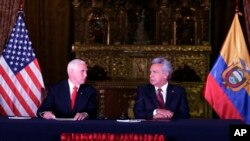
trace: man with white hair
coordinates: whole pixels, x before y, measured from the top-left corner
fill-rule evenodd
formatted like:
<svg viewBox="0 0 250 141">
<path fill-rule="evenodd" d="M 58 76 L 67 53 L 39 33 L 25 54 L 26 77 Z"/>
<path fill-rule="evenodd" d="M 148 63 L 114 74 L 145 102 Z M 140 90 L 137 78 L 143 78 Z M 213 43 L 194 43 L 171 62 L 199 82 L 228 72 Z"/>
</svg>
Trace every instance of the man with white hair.
<svg viewBox="0 0 250 141">
<path fill-rule="evenodd" d="M 172 66 L 170 62 L 162 57 L 154 58 L 151 65 L 150 70 L 150 76 L 149 74 L 150 83 L 142 86 L 138 86 L 137 90 L 137 94 L 136 101 L 134 106 L 134 110 L 135 118 L 144 119 L 165 119 L 169 120 L 171 119 L 190 118 L 189 112 L 189 108 L 185 88 L 169 83 L 171 77 L 172 71 Z"/>
<path fill-rule="evenodd" d="M 76 120 L 83 120 L 87 118 L 94 119 L 97 115 L 97 100 L 96 102 L 97 97 L 96 90 L 91 86 L 85 83 L 87 76 L 87 66 L 86 62 L 80 59 L 74 59 L 68 63 L 67 70 L 68 76 L 68 80 L 64 80 L 52 86 L 48 91 L 47 95 L 41 105 L 37 111 L 37 116 L 47 119 L 64 118 L 72 118 Z"/>
</svg>

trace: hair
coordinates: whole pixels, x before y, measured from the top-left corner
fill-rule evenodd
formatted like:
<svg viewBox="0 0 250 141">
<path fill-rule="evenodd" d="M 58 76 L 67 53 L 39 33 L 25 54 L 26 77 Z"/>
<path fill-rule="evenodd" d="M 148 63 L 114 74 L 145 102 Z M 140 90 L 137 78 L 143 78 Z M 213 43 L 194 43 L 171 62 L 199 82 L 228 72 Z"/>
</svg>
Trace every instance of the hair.
<svg viewBox="0 0 250 141">
<path fill-rule="evenodd" d="M 77 66 L 75 65 L 82 64 L 86 64 L 86 62 L 80 59 L 75 59 L 71 60 L 68 64 L 67 69 L 68 74 L 69 73 L 70 69 L 73 69 Z"/>
<path fill-rule="evenodd" d="M 171 62 L 166 59 L 163 57 L 157 57 L 159 58 L 155 58 L 152 60 L 152 64 L 162 64 L 162 70 L 163 72 L 167 72 L 169 75 L 168 76 L 168 80 L 170 80 L 171 76 L 173 71 Z"/>
</svg>

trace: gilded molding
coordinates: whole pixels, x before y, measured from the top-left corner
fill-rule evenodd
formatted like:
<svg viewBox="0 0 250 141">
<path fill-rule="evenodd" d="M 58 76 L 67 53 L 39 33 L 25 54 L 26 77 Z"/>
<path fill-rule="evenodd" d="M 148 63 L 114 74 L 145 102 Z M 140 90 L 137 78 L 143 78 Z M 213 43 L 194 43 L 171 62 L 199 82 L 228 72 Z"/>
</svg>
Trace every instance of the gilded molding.
<svg viewBox="0 0 250 141">
<path fill-rule="evenodd" d="M 209 45 L 84 45 L 77 43 L 76 43 L 72 46 L 72 50 L 73 52 L 86 51 L 122 51 L 126 53 L 127 52 L 133 51 L 135 53 L 142 51 L 142 52 L 149 51 L 154 51 L 158 52 L 165 51 L 175 51 L 180 52 L 178 51 L 191 52 L 203 52 L 209 55 L 209 54 L 211 51 L 211 46 Z"/>
<path fill-rule="evenodd" d="M 147 79 L 149 65 L 152 58 L 157 57 L 164 57 L 171 61 L 175 72 L 187 66 L 194 71 L 201 81 L 205 81 L 206 76 L 209 70 L 209 57 L 211 49 L 210 46 L 177 46 L 155 45 L 131 45 L 109 46 L 101 45 L 99 46 L 75 44 L 72 47 L 72 51 L 75 53 L 77 58 L 81 58 L 87 61 L 92 68 L 95 65 L 101 66 L 106 71 L 109 78 L 114 79 Z"/>
</svg>

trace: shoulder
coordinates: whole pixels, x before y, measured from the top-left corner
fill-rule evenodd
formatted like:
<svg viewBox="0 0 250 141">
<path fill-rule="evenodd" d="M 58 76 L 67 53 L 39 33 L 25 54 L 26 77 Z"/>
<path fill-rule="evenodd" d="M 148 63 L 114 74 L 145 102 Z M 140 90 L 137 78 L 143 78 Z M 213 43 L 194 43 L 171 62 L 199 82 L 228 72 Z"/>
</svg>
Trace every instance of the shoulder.
<svg viewBox="0 0 250 141">
<path fill-rule="evenodd" d="M 89 91 L 96 91 L 96 90 L 92 85 L 88 84 L 83 84 L 79 87 L 82 89 Z"/>
<path fill-rule="evenodd" d="M 169 88 L 176 89 L 180 89 L 184 90 L 185 88 L 179 85 L 175 84 L 169 84 Z"/>
<path fill-rule="evenodd" d="M 69 89 L 68 82 L 63 80 L 63 81 L 58 82 L 53 84 L 48 87 L 48 89 L 47 94 L 50 95 L 55 95 L 62 94 L 66 92 L 68 92 Z"/>
<path fill-rule="evenodd" d="M 186 92 L 185 88 L 181 86 L 174 84 L 169 84 L 168 89 L 172 92 L 176 92 L 181 94 L 185 94 Z"/>
<path fill-rule="evenodd" d="M 68 81 L 66 80 L 62 80 L 64 81 L 61 81 L 51 85 L 50 88 L 51 89 L 61 89 L 66 87 L 67 85 L 68 87 Z"/>
<path fill-rule="evenodd" d="M 140 90 L 145 90 L 154 89 L 154 86 L 150 84 L 144 84 L 146 85 L 141 85 L 137 86 L 137 89 Z"/>
</svg>

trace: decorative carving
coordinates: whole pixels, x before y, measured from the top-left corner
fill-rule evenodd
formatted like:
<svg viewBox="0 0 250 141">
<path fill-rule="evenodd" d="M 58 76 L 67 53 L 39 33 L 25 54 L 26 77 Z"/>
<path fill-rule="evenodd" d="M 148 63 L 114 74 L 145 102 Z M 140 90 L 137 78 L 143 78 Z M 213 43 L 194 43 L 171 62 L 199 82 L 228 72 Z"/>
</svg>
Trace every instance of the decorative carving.
<svg viewBox="0 0 250 141">
<path fill-rule="evenodd" d="M 176 9 L 177 13 L 178 13 L 178 17 L 176 21 L 176 33 L 175 37 L 176 41 L 175 40 L 176 44 L 183 45 L 194 45 L 196 40 L 197 40 L 195 36 L 196 35 L 197 35 L 196 31 L 197 27 L 197 23 L 196 19 L 194 15 L 194 12 L 197 11 L 193 8 L 186 8 L 178 9 L 180 8 Z"/>
<path fill-rule="evenodd" d="M 205 83 L 187 82 L 178 82 L 177 84 L 186 88 L 187 96 L 189 104 L 190 112 L 191 117 L 200 118 L 211 118 L 212 116 L 212 110 L 208 104 L 203 97 L 203 91 L 205 84 Z"/>
<path fill-rule="evenodd" d="M 133 114 L 131 111 L 133 105 L 136 87 L 141 84 L 148 83 L 149 68 L 151 63 L 152 58 L 160 56 L 167 58 L 172 62 L 174 72 L 173 76 L 177 75 L 179 79 L 176 79 L 175 83 L 180 85 L 186 88 L 190 105 L 190 113 L 193 118 L 211 117 L 211 110 L 202 97 L 204 83 L 209 70 L 209 55 L 211 50 L 210 46 L 178 46 L 156 45 L 125 45 L 107 46 L 99 45 L 99 46 L 75 44 L 72 48 L 73 52 L 76 54 L 76 58 L 82 58 L 88 62 L 90 69 L 96 66 L 100 66 L 107 76 L 108 81 L 90 81 L 100 92 L 100 116 L 111 118 L 117 118 L 127 116 L 125 117 L 133 118 Z M 115 109 L 106 108 L 111 106 Z M 190 77 L 185 77 L 188 75 L 193 75 Z M 197 77 L 197 80 L 192 78 Z"/>
<path fill-rule="evenodd" d="M 98 0 L 87 0 L 83 1 L 77 0 L 73 0 L 74 10 L 74 35 L 74 41 L 80 42 L 84 44 L 92 44 L 101 43 L 110 45 L 119 44 L 153 44 L 176 45 L 206 45 L 209 41 L 209 13 L 210 0 L 198 0 L 159 1 L 149 0 L 151 1 L 136 1 L 132 0 L 128 1 Z M 102 14 L 94 17 L 103 17 L 105 14 L 105 20 L 91 21 L 88 20 L 90 13 L 100 13 L 100 10 Z M 97 24 L 98 30 L 93 30 L 92 26 L 96 26 Z M 100 29 L 100 24 L 104 26 Z M 88 28 L 92 28 L 91 33 Z M 108 38 L 104 35 L 108 33 Z M 100 38 L 104 36 L 105 40 Z M 107 21 L 108 25 L 105 25 Z M 107 33 L 106 30 L 110 30 Z"/>
<path fill-rule="evenodd" d="M 88 19 L 88 32 L 87 30 L 88 36 L 88 43 L 91 44 L 109 44 L 109 28 L 108 19 L 107 17 L 102 10 L 94 10 L 89 14 Z"/>
<path fill-rule="evenodd" d="M 100 80 L 92 82 L 100 92 L 99 101 L 99 116 L 103 117 L 107 116 L 112 118 L 125 117 L 133 118 L 133 113 L 131 112 L 133 105 L 136 87 L 141 81 L 146 82 L 148 79 L 150 64 L 153 57 L 164 57 L 171 61 L 173 66 L 174 71 L 172 80 L 183 86 L 187 89 L 191 112 L 191 117 L 210 117 L 211 112 L 206 103 L 202 98 L 202 91 L 209 69 L 209 57 L 211 49 L 209 45 L 209 26 L 210 0 L 166 0 L 156 1 L 152 0 L 146 1 L 139 1 L 129 0 L 125 1 L 119 0 L 73 0 L 74 10 L 74 39 L 75 44 L 71 47 L 77 58 L 82 58 L 88 62 L 90 69 L 90 75 L 92 80 Z M 115 100 L 114 110 L 108 109 L 111 100 Z"/>
<path fill-rule="evenodd" d="M 165 57 L 171 61 L 174 69 L 174 71 L 178 70 L 187 66 L 191 69 L 194 70 L 195 74 L 199 77 L 201 81 L 205 81 L 207 74 L 209 70 L 209 57 L 211 49 L 210 46 L 177 46 L 155 45 L 133 45 L 111 46 L 105 46 L 101 45 L 99 46 L 87 45 L 75 44 L 72 49 L 75 53 L 77 58 L 81 58 L 87 61 L 90 65 L 90 67 L 97 65 L 101 66 L 107 73 L 108 79 L 119 80 L 147 80 L 149 72 L 148 71 L 150 63 L 152 58 L 161 56 Z"/>
</svg>

